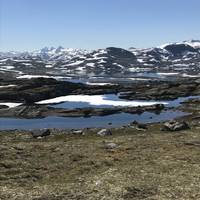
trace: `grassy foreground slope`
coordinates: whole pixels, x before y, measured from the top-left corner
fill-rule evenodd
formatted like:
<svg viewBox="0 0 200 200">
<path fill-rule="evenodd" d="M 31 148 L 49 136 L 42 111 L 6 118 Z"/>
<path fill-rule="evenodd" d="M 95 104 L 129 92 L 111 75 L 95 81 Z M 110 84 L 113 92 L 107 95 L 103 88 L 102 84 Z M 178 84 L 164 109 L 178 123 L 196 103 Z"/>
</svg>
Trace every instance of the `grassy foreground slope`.
<svg viewBox="0 0 200 200">
<path fill-rule="evenodd" d="M 121 129 L 113 130 L 114 135 L 109 137 L 99 137 L 93 134 L 89 133 L 84 136 L 75 136 L 63 134 L 54 135 L 41 139 L 33 139 L 28 133 L 7 133 L 1 132 L 0 137 L 0 199 L 12 199 L 27 200 L 32 199 L 36 200 L 85 199 L 167 199 L 200 199 L 200 162 L 198 141 L 200 141 L 200 127 L 196 126 L 189 130 L 173 133 L 165 132 L 160 132 L 159 125 L 151 125 L 147 131 L 143 132 L 132 129 Z M 113 142 L 119 145 L 117 148 L 111 149 L 104 148 L 107 142 Z"/>
</svg>

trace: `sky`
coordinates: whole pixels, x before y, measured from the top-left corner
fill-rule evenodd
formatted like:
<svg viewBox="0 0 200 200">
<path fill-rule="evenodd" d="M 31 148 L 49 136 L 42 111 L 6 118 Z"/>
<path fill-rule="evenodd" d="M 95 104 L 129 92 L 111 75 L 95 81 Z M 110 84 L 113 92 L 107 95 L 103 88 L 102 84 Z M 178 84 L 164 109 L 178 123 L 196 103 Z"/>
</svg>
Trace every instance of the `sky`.
<svg viewBox="0 0 200 200">
<path fill-rule="evenodd" d="M 169 42 L 176 42 L 193 39 L 200 39 L 200 0 L 0 0 L 0 51 L 18 50 L 19 51 L 29 51 L 42 48 L 46 46 L 62 46 L 68 48 L 98 49 L 112 46 L 125 48 L 134 47 L 140 48 L 157 46 Z"/>
</svg>

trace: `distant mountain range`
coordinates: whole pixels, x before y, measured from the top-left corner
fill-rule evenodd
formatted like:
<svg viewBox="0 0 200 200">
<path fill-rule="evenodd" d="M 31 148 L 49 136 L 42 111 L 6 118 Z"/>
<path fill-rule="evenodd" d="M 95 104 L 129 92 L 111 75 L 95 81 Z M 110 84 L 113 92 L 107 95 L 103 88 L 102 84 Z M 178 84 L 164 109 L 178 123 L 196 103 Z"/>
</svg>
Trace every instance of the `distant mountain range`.
<svg viewBox="0 0 200 200">
<path fill-rule="evenodd" d="M 127 77 L 131 77 L 137 73 L 144 73 L 155 72 L 177 74 L 182 74 L 186 76 L 189 74 L 192 76 L 199 75 L 200 69 L 200 40 L 193 40 L 189 41 L 185 41 L 180 43 L 172 43 L 159 46 L 160 47 L 142 49 L 134 48 L 125 49 L 113 47 L 109 47 L 105 49 L 100 49 L 92 51 L 89 51 L 81 49 L 75 49 L 59 47 L 46 47 L 40 50 L 31 52 L 0 52 L 0 73 L 9 73 L 14 76 L 18 76 L 30 74 L 35 75 L 48 75 L 71 76 L 99 76 L 106 77 L 104 76 L 118 77 L 122 76 Z"/>
</svg>

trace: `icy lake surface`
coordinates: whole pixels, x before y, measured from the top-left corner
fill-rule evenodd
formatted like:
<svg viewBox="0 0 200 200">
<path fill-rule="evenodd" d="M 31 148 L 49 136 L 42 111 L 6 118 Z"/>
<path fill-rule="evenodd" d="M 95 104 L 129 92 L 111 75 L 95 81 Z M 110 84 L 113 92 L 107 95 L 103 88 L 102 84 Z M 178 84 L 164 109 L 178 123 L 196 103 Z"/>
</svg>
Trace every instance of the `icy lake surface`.
<svg viewBox="0 0 200 200">
<path fill-rule="evenodd" d="M 149 106 L 157 104 L 163 104 L 167 107 L 177 107 L 183 102 L 187 100 L 196 98 L 200 98 L 200 96 L 181 97 L 174 100 L 166 101 L 154 101 L 130 100 L 119 99 L 118 95 L 112 94 L 109 94 L 105 95 L 71 95 L 59 97 L 42 101 L 38 102 L 38 104 L 48 104 L 53 107 L 58 108 L 77 108 L 92 107 L 105 108 L 117 106 L 122 106 L 120 107 L 128 106 L 132 107 L 143 106 Z"/>
<path fill-rule="evenodd" d="M 145 112 L 141 114 L 133 114 L 123 113 L 115 114 L 107 116 L 93 116 L 89 118 L 79 117 L 48 117 L 40 119 L 26 119 L 4 118 L 0 118 L 0 130 L 17 129 L 22 129 L 26 130 L 30 129 L 47 128 L 58 128 L 62 129 L 67 128 L 76 128 L 107 127 L 118 127 L 126 125 L 135 120 L 142 123 L 146 123 L 159 122 L 173 119 L 179 117 L 184 116 L 188 114 L 180 111 L 174 110 L 170 110 L 166 111 L 162 111 L 161 113 L 157 114 L 149 112 Z M 200 98 L 200 96 L 183 97 L 170 101 L 131 101 L 120 99 L 117 95 L 112 94 L 108 95 L 70 95 L 47 100 L 42 101 L 37 103 L 42 104 L 46 104 L 58 108 L 80 108 L 89 107 L 106 108 L 116 106 L 143 106 L 152 105 L 160 103 L 165 104 L 166 107 L 172 107 L 176 108 L 183 102 L 189 99 Z M 14 107 L 11 103 L 10 107 Z"/>
<path fill-rule="evenodd" d="M 133 107 L 142 106 L 148 106 L 160 103 L 165 104 L 167 104 L 163 101 L 131 101 L 120 99 L 117 95 L 111 94 L 107 95 L 69 95 L 55 98 L 42 101 L 38 102 L 38 104 L 59 104 L 54 106 L 54 107 L 59 108 L 76 108 L 91 107 L 89 106 L 96 107 L 104 107 L 123 106 L 129 106 Z"/>
</svg>

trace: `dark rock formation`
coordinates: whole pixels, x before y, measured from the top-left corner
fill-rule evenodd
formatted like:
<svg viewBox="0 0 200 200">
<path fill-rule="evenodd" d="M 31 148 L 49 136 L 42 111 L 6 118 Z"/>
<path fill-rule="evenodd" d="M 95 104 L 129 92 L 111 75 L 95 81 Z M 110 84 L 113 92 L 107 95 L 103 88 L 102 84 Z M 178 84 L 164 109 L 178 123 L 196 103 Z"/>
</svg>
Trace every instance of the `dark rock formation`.
<svg viewBox="0 0 200 200">
<path fill-rule="evenodd" d="M 164 123 L 162 128 L 160 129 L 163 131 L 178 131 L 182 130 L 189 129 L 189 125 L 185 122 L 186 121 L 180 122 L 174 120 L 172 121 L 166 122 Z"/>
<path fill-rule="evenodd" d="M 32 130 L 31 133 L 33 137 L 34 138 L 43 137 L 51 135 L 50 134 L 50 130 L 48 129 L 39 129 L 35 130 Z"/>
<path fill-rule="evenodd" d="M 98 130 L 97 135 L 102 136 L 108 136 L 112 135 L 112 132 L 108 129 L 103 129 L 99 131 Z"/>
<path fill-rule="evenodd" d="M 5 109 L 10 108 L 8 106 L 4 105 L 0 105 L 0 109 Z"/>
</svg>

